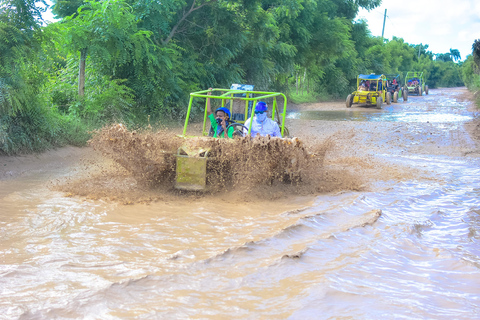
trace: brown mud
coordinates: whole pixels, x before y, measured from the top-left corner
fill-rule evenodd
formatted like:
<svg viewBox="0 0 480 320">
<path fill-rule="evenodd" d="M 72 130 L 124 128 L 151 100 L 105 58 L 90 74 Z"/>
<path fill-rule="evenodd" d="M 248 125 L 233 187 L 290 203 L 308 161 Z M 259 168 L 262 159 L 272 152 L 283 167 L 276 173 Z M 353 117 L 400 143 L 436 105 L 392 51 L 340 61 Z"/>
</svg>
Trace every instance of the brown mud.
<svg viewBox="0 0 480 320">
<path fill-rule="evenodd" d="M 99 130 L 90 142 L 91 147 L 105 158 L 101 161 L 90 161 L 84 165 L 90 169 L 84 171 L 84 176 L 74 176 L 52 185 L 54 189 L 90 198 L 107 198 L 111 200 L 122 199 L 126 203 L 145 202 L 180 196 L 202 196 L 206 193 L 182 193 L 174 190 L 176 154 L 180 146 L 191 149 L 208 150 L 207 175 L 208 194 L 235 193 L 236 197 L 250 197 L 254 194 L 276 198 L 288 193 L 301 194 L 309 194 L 325 188 L 325 181 L 329 181 L 328 185 L 338 187 L 338 180 L 333 173 L 326 173 L 323 169 L 323 164 L 326 153 L 334 146 L 331 138 L 313 145 L 307 145 L 298 139 L 260 138 L 240 138 L 235 140 L 203 138 L 183 138 L 170 131 L 149 131 L 139 132 L 127 130 L 123 125 L 118 124 Z"/>
<path fill-rule="evenodd" d="M 247 138 L 231 139 L 191 138 L 186 139 L 176 135 L 174 130 L 148 131 L 140 132 L 127 130 L 123 125 L 117 124 L 98 131 L 90 142 L 91 148 L 103 157 L 85 162 L 82 173 L 58 180 L 51 185 L 51 189 L 65 192 L 71 196 L 79 196 L 91 199 L 105 199 L 126 204 L 143 203 L 210 196 L 222 194 L 233 200 L 251 201 L 257 199 L 275 199 L 289 195 L 304 195 L 351 190 L 367 190 L 371 182 L 381 180 L 398 180 L 412 176 L 411 169 L 388 165 L 380 162 L 370 155 L 355 151 L 355 145 L 345 143 L 345 138 L 352 139 L 355 135 L 355 131 L 339 132 L 312 139 L 308 137 L 287 139 L 257 137 L 253 139 Z M 182 192 L 174 189 L 176 154 L 179 147 L 187 145 L 191 149 L 210 150 L 207 165 L 207 192 Z"/>
</svg>

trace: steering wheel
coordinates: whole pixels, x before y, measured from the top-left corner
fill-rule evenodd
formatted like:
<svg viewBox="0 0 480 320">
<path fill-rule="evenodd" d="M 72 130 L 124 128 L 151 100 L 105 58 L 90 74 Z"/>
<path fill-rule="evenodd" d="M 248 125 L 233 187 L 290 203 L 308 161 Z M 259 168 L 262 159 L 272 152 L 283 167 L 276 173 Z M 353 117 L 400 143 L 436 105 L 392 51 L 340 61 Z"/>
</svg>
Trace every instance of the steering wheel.
<svg viewBox="0 0 480 320">
<path fill-rule="evenodd" d="M 243 137 L 243 133 L 245 129 L 248 133 L 248 128 L 242 124 L 240 123 L 231 123 L 226 129 L 226 130 L 228 133 L 230 128 L 231 128 L 235 129 L 234 130 L 232 134 L 232 137 L 235 138 L 239 137 Z"/>
</svg>

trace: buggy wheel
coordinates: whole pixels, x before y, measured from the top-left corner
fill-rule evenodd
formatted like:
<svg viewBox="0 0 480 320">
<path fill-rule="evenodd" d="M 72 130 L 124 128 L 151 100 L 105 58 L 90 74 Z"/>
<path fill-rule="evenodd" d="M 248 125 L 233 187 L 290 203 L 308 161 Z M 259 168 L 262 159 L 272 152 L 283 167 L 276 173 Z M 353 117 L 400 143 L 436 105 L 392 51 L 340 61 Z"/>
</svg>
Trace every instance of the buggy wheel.
<svg viewBox="0 0 480 320">
<path fill-rule="evenodd" d="M 382 97 L 378 97 L 376 101 L 376 107 L 377 109 L 381 109 L 382 107 L 383 101 Z"/>
<path fill-rule="evenodd" d="M 421 96 L 422 96 L 422 86 L 419 86 L 418 89 L 418 95 Z"/>
<path fill-rule="evenodd" d="M 392 100 L 392 97 L 390 92 L 387 92 L 386 95 L 386 101 L 387 105 L 390 105 Z"/>
<path fill-rule="evenodd" d="M 399 92 L 395 91 L 393 97 L 393 102 L 396 103 L 398 102 L 398 93 Z"/>
<path fill-rule="evenodd" d="M 354 95 L 350 94 L 347 96 L 346 103 L 346 107 L 349 108 L 352 106 L 353 102 L 353 96 Z"/>
<path fill-rule="evenodd" d="M 425 94 L 428 95 L 428 85 L 425 85 Z"/>
<path fill-rule="evenodd" d="M 235 138 L 239 138 L 244 136 L 244 133 L 245 129 L 248 133 L 248 128 L 242 124 L 240 123 L 231 123 L 226 129 L 226 130 L 228 134 L 230 128 L 233 128 L 234 130 L 232 134 L 232 137 Z"/>
<path fill-rule="evenodd" d="M 407 90 L 403 90 L 403 100 L 404 102 L 408 101 L 408 88 Z"/>
</svg>

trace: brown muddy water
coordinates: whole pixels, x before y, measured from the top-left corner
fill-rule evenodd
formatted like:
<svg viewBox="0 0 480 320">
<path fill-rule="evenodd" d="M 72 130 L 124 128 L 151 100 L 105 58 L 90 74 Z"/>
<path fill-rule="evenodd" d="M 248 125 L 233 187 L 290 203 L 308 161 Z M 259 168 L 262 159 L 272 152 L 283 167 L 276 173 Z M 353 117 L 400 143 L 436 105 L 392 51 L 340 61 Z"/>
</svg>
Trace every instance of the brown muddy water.
<svg viewBox="0 0 480 320">
<path fill-rule="evenodd" d="M 368 113 L 369 120 L 308 118 L 308 128 L 318 134 L 315 144 L 303 137 L 301 150 L 279 144 L 270 150 L 280 164 L 286 158 L 299 158 L 297 169 L 304 169 L 293 182 L 276 173 L 286 169 L 269 158 L 259 159 L 271 165 L 247 172 L 245 166 L 235 172 L 227 190 L 216 189 L 208 194 L 178 193 L 170 189 L 168 157 L 151 150 L 152 145 L 166 149 L 176 147 L 175 138 L 163 139 L 156 135 L 134 135 L 129 131 L 103 132 L 104 144 L 97 141 L 95 147 L 110 156 L 104 159 L 90 149 L 66 148 L 35 157 L 0 158 L 0 319 L 476 319 L 480 312 L 480 163 L 476 147 L 463 128 L 465 121 L 478 117 L 456 91 L 429 90 L 432 94 L 389 106 L 375 116 L 362 108 L 352 108 L 358 113 Z M 335 127 L 357 123 L 353 135 L 335 139 L 335 132 L 324 133 L 330 121 L 335 121 Z M 435 119 L 435 114 L 448 115 L 437 121 L 410 118 L 403 127 L 389 127 L 402 122 L 400 114 L 416 114 Z M 305 152 L 319 154 L 321 159 L 299 161 Z M 231 154 L 221 144 L 218 153 Z M 265 175 L 264 170 L 274 170 L 275 174 Z M 241 175 L 249 178 L 242 184 Z"/>
</svg>

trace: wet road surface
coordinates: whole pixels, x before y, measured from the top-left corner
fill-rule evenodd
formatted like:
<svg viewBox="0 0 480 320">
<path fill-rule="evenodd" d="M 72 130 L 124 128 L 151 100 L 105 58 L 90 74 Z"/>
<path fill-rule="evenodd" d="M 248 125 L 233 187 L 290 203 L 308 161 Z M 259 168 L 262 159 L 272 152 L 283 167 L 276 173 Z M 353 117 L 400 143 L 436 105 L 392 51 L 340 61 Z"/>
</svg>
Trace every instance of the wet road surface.
<svg viewBox="0 0 480 320">
<path fill-rule="evenodd" d="M 359 121 L 361 125 L 404 122 L 411 137 L 398 143 L 409 146 L 404 153 L 395 144 L 374 155 L 377 161 L 419 170 L 422 174 L 400 179 L 381 179 L 371 183 L 368 188 L 265 201 L 234 202 L 221 197 L 187 198 L 183 201 L 164 201 L 126 206 L 115 202 L 70 196 L 48 189 L 50 180 L 74 174 L 75 158 L 39 158 L 36 167 L 20 173 L 8 173 L 11 163 L 5 164 L 0 187 L 0 319 L 333 319 L 474 319 L 480 311 L 480 158 L 455 152 L 427 153 L 414 143 L 427 144 L 430 140 L 420 139 L 427 131 L 438 136 L 432 141 L 456 149 L 455 142 L 464 139 L 462 148 L 474 149 L 472 140 L 460 137 L 464 122 L 477 116 L 454 93 L 442 94 L 442 90 L 430 90 L 430 96 L 410 97 L 409 102 L 390 105 L 379 111 L 367 111 L 357 108 L 322 115 L 322 111 L 290 113 L 291 121 L 305 117 L 313 121 Z"/>
</svg>

